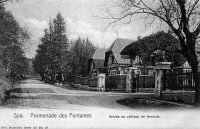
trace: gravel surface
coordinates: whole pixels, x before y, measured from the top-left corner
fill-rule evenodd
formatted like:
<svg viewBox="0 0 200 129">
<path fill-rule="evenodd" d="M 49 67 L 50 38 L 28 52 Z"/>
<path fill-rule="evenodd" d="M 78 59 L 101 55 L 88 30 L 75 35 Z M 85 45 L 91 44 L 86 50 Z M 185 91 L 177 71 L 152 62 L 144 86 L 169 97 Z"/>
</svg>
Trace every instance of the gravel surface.
<svg viewBox="0 0 200 129">
<path fill-rule="evenodd" d="M 157 103 L 152 101 L 148 103 L 142 100 L 137 99 L 140 98 L 152 98 L 154 94 L 148 93 L 120 93 L 106 92 L 84 91 L 58 87 L 48 84 L 42 82 L 37 80 L 26 80 L 21 82 L 20 82 L 12 89 L 11 90 L 10 96 L 6 103 L 5 104 L 6 107 L 13 108 L 50 108 L 73 109 L 82 109 L 87 110 L 91 108 L 98 108 L 121 109 L 125 109 L 129 110 L 136 109 L 141 109 L 141 107 L 153 107 L 151 108 L 166 106 L 172 108 L 177 107 L 171 104 L 159 103 Z"/>
</svg>

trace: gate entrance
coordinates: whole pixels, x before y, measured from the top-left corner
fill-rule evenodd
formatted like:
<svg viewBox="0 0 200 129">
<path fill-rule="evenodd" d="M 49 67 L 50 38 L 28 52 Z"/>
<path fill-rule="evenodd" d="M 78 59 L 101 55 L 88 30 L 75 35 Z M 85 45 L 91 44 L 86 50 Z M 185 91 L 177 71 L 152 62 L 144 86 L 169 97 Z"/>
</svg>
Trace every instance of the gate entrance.
<svg viewBox="0 0 200 129">
<path fill-rule="evenodd" d="M 143 75 L 137 74 L 136 83 L 136 90 L 139 91 L 141 89 L 155 88 L 155 75 Z"/>
</svg>

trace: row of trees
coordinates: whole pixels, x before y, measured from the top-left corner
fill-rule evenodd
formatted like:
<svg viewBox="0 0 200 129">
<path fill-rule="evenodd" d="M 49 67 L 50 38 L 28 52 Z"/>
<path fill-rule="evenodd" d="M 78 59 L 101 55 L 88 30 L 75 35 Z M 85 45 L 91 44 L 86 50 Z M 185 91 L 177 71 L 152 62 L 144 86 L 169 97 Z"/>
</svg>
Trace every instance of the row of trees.
<svg viewBox="0 0 200 129">
<path fill-rule="evenodd" d="M 24 55 L 23 47 L 25 42 L 29 39 L 29 36 L 26 30 L 25 29 L 20 27 L 18 23 L 10 12 L 6 11 L 2 3 L 7 2 L 5 1 L 0 1 L 0 60 L 1 74 L 1 78 L 2 78 L 6 77 L 10 79 L 15 80 L 21 79 L 21 76 L 25 74 L 27 71 L 27 60 Z"/>
<path fill-rule="evenodd" d="M 36 72 L 40 74 L 43 80 L 47 79 L 50 80 L 54 79 L 54 76 L 59 73 L 60 75 L 61 73 L 63 77 L 63 70 L 67 68 L 67 63 L 69 62 L 65 62 L 66 58 L 70 55 L 69 54 L 68 50 L 69 44 L 68 40 L 65 34 L 66 31 L 64 19 L 62 18 L 60 13 L 59 13 L 56 18 L 52 21 L 49 22 L 49 29 L 45 29 L 44 31 L 44 35 L 41 39 L 42 45 L 41 43 L 38 47 L 37 54 L 33 62 L 33 66 Z"/>
<path fill-rule="evenodd" d="M 90 58 L 94 51 L 94 47 L 91 42 L 87 39 L 83 39 L 79 38 L 75 41 L 69 41 L 69 40 L 66 34 L 67 30 L 66 29 L 66 24 L 63 18 L 59 12 L 52 22 L 51 19 L 49 23 L 49 28 L 44 30 L 44 35 L 41 39 L 41 43 L 38 47 L 37 53 L 33 62 L 33 66 L 35 70 L 42 78 L 42 80 L 54 83 L 56 82 L 56 76 L 59 76 L 64 81 L 71 79 L 76 75 L 85 74 L 87 71 L 87 60 Z"/>
<path fill-rule="evenodd" d="M 88 59 L 91 58 L 95 51 L 95 48 L 92 43 L 88 38 L 84 39 L 78 38 L 77 40 L 72 42 L 72 46 L 70 50 L 71 52 L 71 56 L 70 63 L 71 61 L 70 67 L 73 73 L 74 71 L 76 76 L 82 75 L 83 76 L 87 76 L 88 74 L 89 69 L 88 66 L 89 66 L 88 63 Z"/>
</svg>

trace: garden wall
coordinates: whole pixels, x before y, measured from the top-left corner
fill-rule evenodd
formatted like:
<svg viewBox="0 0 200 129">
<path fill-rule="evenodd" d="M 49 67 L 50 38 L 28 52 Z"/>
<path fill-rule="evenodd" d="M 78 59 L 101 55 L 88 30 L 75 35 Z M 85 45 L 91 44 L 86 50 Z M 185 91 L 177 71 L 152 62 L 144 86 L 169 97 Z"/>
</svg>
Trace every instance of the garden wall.
<svg viewBox="0 0 200 129">
<path fill-rule="evenodd" d="M 88 85 L 88 77 L 82 77 L 80 80 L 81 85 Z"/>
<path fill-rule="evenodd" d="M 74 82 L 75 84 L 88 85 L 88 77 L 76 77 Z"/>
<path fill-rule="evenodd" d="M 89 79 L 89 83 L 88 81 L 89 84 L 89 87 L 97 87 L 97 80 L 98 82 L 97 78 L 92 78 L 94 79 Z"/>
<path fill-rule="evenodd" d="M 124 91 L 126 90 L 126 75 L 117 75 L 115 76 L 110 76 L 106 77 L 106 88 L 111 89 L 109 88 L 113 89 L 116 89 Z"/>
<path fill-rule="evenodd" d="M 142 88 L 154 88 L 155 86 L 155 76 L 139 76 L 139 86 L 137 87 Z"/>
<path fill-rule="evenodd" d="M 194 104 L 195 98 L 195 92 L 193 91 L 184 91 L 180 90 L 182 91 L 163 91 L 162 94 L 162 99 L 165 100 L 178 102 L 183 103 L 190 104 Z"/>
<path fill-rule="evenodd" d="M 76 84 L 80 84 L 80 77 L 76 77 L 74 83 Z"/>
</svg>

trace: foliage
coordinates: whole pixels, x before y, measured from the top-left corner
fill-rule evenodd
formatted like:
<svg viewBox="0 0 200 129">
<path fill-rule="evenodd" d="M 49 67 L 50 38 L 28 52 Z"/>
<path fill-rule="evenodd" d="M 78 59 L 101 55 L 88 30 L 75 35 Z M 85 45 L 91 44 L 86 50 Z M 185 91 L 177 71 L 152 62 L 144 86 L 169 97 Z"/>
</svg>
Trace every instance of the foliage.
<svg viewBox="0 0 200 129">
<path fill-rule="evenodd" d="M 36 72 L 40 74 L 43 80 L 49 81 L 53 83 L 56 81 L 54 77 L 58 74 L 63 76 L 65 80 L 63 81 L 69 81 L 69 78 L 76 76 L 75 73 L 82 74 L 86 74 L 87 72 L 87 61 L 91 56 L 93 54 L 94 48 L 91 42 L 87 39 L 83 39 L 79 38 L 74 42 L 72 42 L 73 46 L 69 49 L 69 41 L 66 35 L 66 26 L 63 18 L 59 12 L 55 19 L 53 19 L 53 25 L 51 21 L 50 21 L 49 25 L 49 29 L 45 29 L 44 31 L 44 35 L 41 39 L 42 45 L 41 43 L 38 47 L 37 54 L 33 62 L 33 66 Z"/>
<path fill-rule="evenodd" d="M 27 70 L 27 61 L 24 55 L 23 48 L 25 42 L 29 39 L 29 35 L 25 29 L 20 27 L 18 23 L 10 12 L 6 11 L 3 5 L 6 2 L 10 0 L 0 0 L 0 100 L 5 98 L 4 97 L 4 93 L 5 91 L 10 89 L 14 82 L 20 79 L 23 79 L 24 75 Z"/>
<path fill-rule="evenodd" d="M 178 49 L 184 56 L 187 60 L 191 67 L 193 72 L 196 73 L 198 72 L 198 62 L 196 53 L 195 48 L 196 41 L 199 35 L 200 29 L 200 12 L 199 14 L 200 7 L 199 0 L 173 0 L 175 1 L 169 0 L 153 0 L 149 1 L 139 0 L 123 0 L 119 1 L 115 1 L 111 4 L 110 8 L 108 4 L 106 4 L 105 10 L 107 15 L 104 19 L 112 20 L 110 21 L 110 25 L 111 24 L 117 23 L 121 21 L 125 21 L 130 23 L 133 17 L 134 16 L 138 16 L 143 19 L 145 20 L 146 25 L 150 26 L 154 23 L 159 23 L 164 24 L 164 23 L 168 25 L 173 33 L 174 33 L 179 40 L 180 45 L 180 49 Z"/>
<path fill-rule="evenodd" d="M 84 39 L 78 38 L 74 43 L 73 41 L 73 46 L 71 48 L 71 54 L 72 52 L 71 59 L 71 67 L 72 71 L 76 72 L 74 73 L 75 75 L 73 76 L 78 76 L 82 75 L 85 76 L 87 75 L 89 71 L 88 70 L 88 62 L 89 58 L 91 58 L 94 53 L 95 49 L 95 48 L 92 43 L 88 38 Z"/>
<path fill-rule="evenodd" d="M 3 4 L 7 2 L 8 1 L 10 0 L 0 0 L 0 4 Z"/>
<path fill-rule="evenodd" d="M 24 55 L 24 53 L 22 47 L 29 37 L 28 33 L 22 28 L 19 25 L 10 12 L 6 11 L 4 7 L 2 6 L 0 6 L 0 47 L 1 51 L 0 55 L 0 59 L 2 63 L 6 70 L 6 76 L 10 79 L 21 79 L 20 76 L 25 73 L 25 72 L 27 69 L 27 61 Z"/>
<path fill-rule="evenodd" d="M 143 62 L 141 63 L 146 64 L 150 64 L 148 63 L 155 65 L 155 63 L 161 61 L 165 61 L 174 62 L 174 66 L 178 66 L 182 65 L 185 61 L 185 60 L 182 54 L 178 51 L 176 50 L 180 48 L 178 40 L 173 36 L 170 34 L 169 34 L 162 31 L 154 34 L 152 34 L 141 39 L 138 39 L 138 41 L 135 41 L 132 46 L 135 56 L 138 55 L 139 55 Z"/>
<path fill-rule="evenodd" d="M 36 72 L 40 74 L 41 75 L 43 80 L 48 80 L 54 82 L 55 76 L 58 73 L 63 75 L 63 70 L 65 70 L 67 66 L 68 60 L 67 62 L 67 58 L 69 54 L 68 45 L 69 47 L 68 39 L 65 33 L 66 33 L 65 22 L 63 18 L 59 12 L 56 17 L 56 18 L 53 19 L 53 25 L 51 20 L 49 24 L 49 29 L 45 29 L 44 32 L 45 33 L 43 37 L 41 39 L 42 45 L 41 43 L 38 47 L 37 54 L 33 62 L 33 66 Z"/>
</svg>

